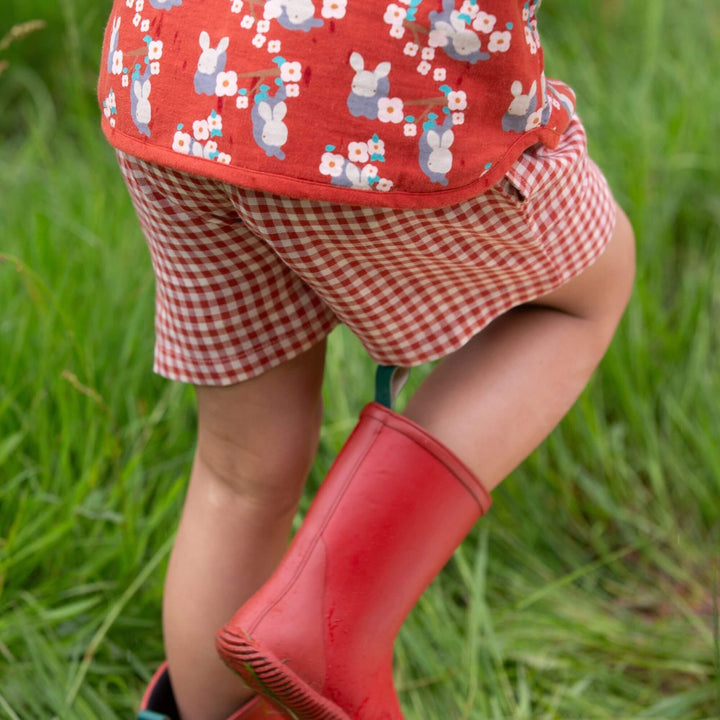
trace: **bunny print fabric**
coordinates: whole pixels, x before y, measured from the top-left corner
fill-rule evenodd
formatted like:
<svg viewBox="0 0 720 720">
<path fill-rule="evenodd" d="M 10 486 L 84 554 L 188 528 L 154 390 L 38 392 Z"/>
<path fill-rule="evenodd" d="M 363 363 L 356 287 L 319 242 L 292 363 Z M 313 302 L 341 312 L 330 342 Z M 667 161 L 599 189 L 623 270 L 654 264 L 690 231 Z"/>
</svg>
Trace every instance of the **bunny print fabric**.
<svg viewBox="0 0 720 720">
<path fill-rule="evenodd" d="M 105 35 L 98 94 L 103 113 L 103 129 L 110 142 L 123 152 L 186 172 L 207 176 L 235 185 L 302 198 L 387 207 L 433 207 L 453 204 L 478 195 L 501 179 L 524 150 L 538 143 L 555 148 L 574 114 L 574 94 L 565 84 L 546 78 L 537 24 L 538 0 L 168 0 L 115 0 Z"/>
</svg>

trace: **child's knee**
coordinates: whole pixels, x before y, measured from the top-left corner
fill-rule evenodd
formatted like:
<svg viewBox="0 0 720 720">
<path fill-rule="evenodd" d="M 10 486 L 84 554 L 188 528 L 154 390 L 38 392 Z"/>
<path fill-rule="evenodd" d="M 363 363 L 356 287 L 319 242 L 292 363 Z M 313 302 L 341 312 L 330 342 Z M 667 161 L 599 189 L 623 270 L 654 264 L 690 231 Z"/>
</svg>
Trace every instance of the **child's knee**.
<svg viewBox="0 0 720 720">
<path fill-rule="evenodd" d="M 198 411 L 198 442 L 194 477 L 205 479 L 254 505 L 263 506 L 270 512 L 287 512 L 297 504 L 317 449 L 322 418 L 321 391 L 324 355 L 324 342 L 299 356 L 251 380 L 228 387 L 197 387 Z"/>
<path fill-rule="evenodd" d="M 241 423 L 200 414 L 194 474 L 207 482 L 211 482 L 229 492 L 238 499 L 271 513 L 282 514 L 293 511 L 299 501 L 318 446 L 322 414 L 322 405 L 319 396 L 315 402 L 300 408 L 278 407 L 273 411 L 254 414 L 251 406 L 247 408 L 247 419 Z"/>
<path fill-rule="evenodd" d="M 264 439 L 255 435 L 233 438 L 207 431 L 200 431 L 195 462 L 195 470 L 200 479 L 221 487 L 241 501 L 268 512 L 282 515 L 294 510 L 301 496 L 317 447 L 319 435 L 319 422 L 316 427 L 311 421 L 300 427 L 279 429 L 276 434 L 269 429 Z"/>
</svg>

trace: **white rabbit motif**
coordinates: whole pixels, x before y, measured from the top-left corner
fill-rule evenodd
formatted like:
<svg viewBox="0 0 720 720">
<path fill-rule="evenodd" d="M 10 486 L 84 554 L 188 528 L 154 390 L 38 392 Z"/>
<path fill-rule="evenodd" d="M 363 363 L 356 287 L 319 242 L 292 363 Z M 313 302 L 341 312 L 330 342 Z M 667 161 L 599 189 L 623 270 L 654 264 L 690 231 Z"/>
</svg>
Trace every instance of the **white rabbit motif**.
<svg viewBox="0 0 720 720">
<path fill-rule="evenodd" d="M 202 52 L 198 61 L 198 71 L 203 74 L 212 75 L 218 70 L 218 66 L 221 62 L 221 57 L 229 47 L 230 38 L 226 36 L 222 38 L 216 48 L 210 47 L 210 36 L 206 31 L 202 31 L 200 35 L 199 42 Z"/>
<path fill-rule="evenodd" d="M 265 123 L 263 127 L 261 136 L 264 144 L 270 147 L 280 147 L 286 143 L 288 136 L 288 128 L 282 121 L 287 112 L 287 104 L 283 101 L 277 103 L 272 108 L 269 103 L 263 101 L 258 104 L 258 113 Z"/>
<path fill-rule="evenodd" d="M 157 9 L 168 10 L 172 9 L 174 7 L 182 5 L 182 0 L 149 0 L 151 6 Z"/>
<path fill-rule="evenodd" d="M 136 100 L 136 107 L 135 116 L 138 123 L 146 125 L 150 123 L 152 115 L 151 105 L 149 99 L 151 91 L 151 81 L 148 79 L 143 82 L 136 80 L 133 85 L 133 90 Z"/>
<path fill-rule="evenodd" d="M 537 87 L 537 81 L 533 82 L 528 93 L 523 95 L 523 84 L 519 81 L 514 81 L 511 87 L 511 92 L 514 97 L 507 111 L 510 115 L 524 116 L 533 111 L 531 106 L 536 99 Z"/>
<path fill-rule="evenodd" d="M 391 62 L 383 62 L 379 63 L 374 71 L 368 71 L 364 69 L 364 58 L 359 52 L 352 52 L 350 59 L 350 64 L 356 73 L 352 81 L 351 88 L 353 93 L 359 97 L 370 98 L 376 95 L 378 88 L 378 83 L 380 79 L 388 76 L 391 69 Z"/>
<path fill-rule="evenodd" d="M 114 19 L 112 26 L 112 31 L 111 35 L 110 44 L 111 48 L 117 49 L 118 45 L 118 39 L 121 22 L 122 17 L 118 16 L 118 17 Z"/>
<path fill-rule="evenodd" d="M 263 12 L 263 16 L 265 20 L 269 20 L 277 18 L 282 14 L 283 8 L 283 0 L 267 0 L 265 4 Z"/>
<path fill-rule="evenodd" d="M 353 188 L 358 189 L 371 189 L 370 178 L 374 177 L 377 172 L 373 166 L 367 165 L 361 169 L 355 164 L 348 161 L 343 169 L 347 179 Z"/>
<path fill-rule="evenodd" d="M 431 40 L 433 45 L 443 48 L 444 52 L 451 58 L 472 64 L 482 60 L 490 60 L 490 54 L 481 50 L 481 41 L 479 36 L 467 26 L 468 16 L 455 8 L 455 0 L 442 0 L 442 12 L 431 11 L 429 15 L 431 23 Z"/>
<path fill-rule="evenodd" d="M 315 13 L 315 8 L 312 0 L 281 0 L 281 4 L 285 6 L 286 11 L 289 21 L 293 24 L 298 25 L 313 17 Z"/>
<path fill-rule="evenodd" d="M 264 9 L 264 19 L 268 20 L 278 18 L 283 26 L 292 30 L 298 29 L 307 31 L 314 27 L 322 25 L 322 21 L 314 18 L 316 9 L 312 0 L 267 0 Z"/>
<path fill-rule="evenodd" d="M 481 44 L 480 39 L 476 33 L 467 28 L 464 22 L 460 17 L 460 13 L 454 10 L 450 17 L 450 23 L 443 21 L 437 22 L 434 27 L 445 35 L 452 43 L 453 47 L 457 54 L 464 57 L 469 56 L 480 51 Z"/>
<path fill-rule="evenodd" d="M 119 34 L 121 23 L 121 17 L 119 16 L 113 20 L 112 29 L 109 45 L 109 49 L 107 61 L 107 68 L 109 73 L 113 73 L 113 62 L 115 53 L 118 49 L 119 43 Z"/>
<path fill-rule="evenodd" d="M 429 168 L 433 173 L 444 174 L 448 173 L 452 167 L 453 157 L 449 149 L 454 141 L 454 134 L 451 130 L 447 130 L 440 135 L 435 130 L 430 130 L 427 134 L 427 142 L 431 150 L 427 163 Z"/>
</svg>

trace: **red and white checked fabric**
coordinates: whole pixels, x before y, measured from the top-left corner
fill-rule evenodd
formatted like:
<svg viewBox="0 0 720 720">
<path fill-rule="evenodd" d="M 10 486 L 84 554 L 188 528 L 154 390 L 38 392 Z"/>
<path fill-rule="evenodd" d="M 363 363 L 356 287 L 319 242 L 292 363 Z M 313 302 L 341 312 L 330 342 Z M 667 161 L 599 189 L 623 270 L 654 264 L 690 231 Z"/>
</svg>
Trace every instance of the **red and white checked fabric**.
<svg viewBox="0 0 720 720">
<path fill-rule="evenodd" d="M 251 378 L 298 355 L 326 337 L 339 321 L 352 328 L 376 363 L 412 366 L 443 357 L 461 346 L 501 313 L 549 292 L 583 271 L 602 253 L 614 229 L 616 207 L 602 173 L 587 156 L 585 131 L 576 117 L 556 149 L 535 146 L 521 156 L 502 181 L 477 198 L 439 209 L 399 209 L 345 205 L 274 195 L 184 173 L 119 153 L 120 165 L 151 252 L 156 278 L 156 328 L 155 371 L 169 378 L 201 385 L 227 385 Z"/>
</svg>

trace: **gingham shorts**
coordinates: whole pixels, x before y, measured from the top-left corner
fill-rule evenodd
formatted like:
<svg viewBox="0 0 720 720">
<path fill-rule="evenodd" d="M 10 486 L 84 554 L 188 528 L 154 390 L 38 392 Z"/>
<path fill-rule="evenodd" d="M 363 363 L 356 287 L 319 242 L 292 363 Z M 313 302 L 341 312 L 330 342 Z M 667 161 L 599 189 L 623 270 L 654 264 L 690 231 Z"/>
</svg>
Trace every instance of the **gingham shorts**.
<svg viewBox="0 0 720 720">
<path fill-rule="evenodd" d="M 340 321 L 352 329 L 376 363 L 412 366 L 444 356 L 460 347 L 502 312 L 550 292 L 584 270 L 602 253 L 614 229 L 616 207 L 604 177 L 587 155 L 585 131 L 576 118 L 555 150 L 536 145 L 520 157 L 502 181 L 477 198 L 439 209 L 398 209 L 355 206 L 289 198 L 230 185 L 156 165 L 119 152 L 119 162 L 150 249 L 156 278 L 156 322 L 155 371 L 166 377 L 199 385 L 227 385 L 251 378 L 302 353 L 326 337 Z"/>
</svg>

